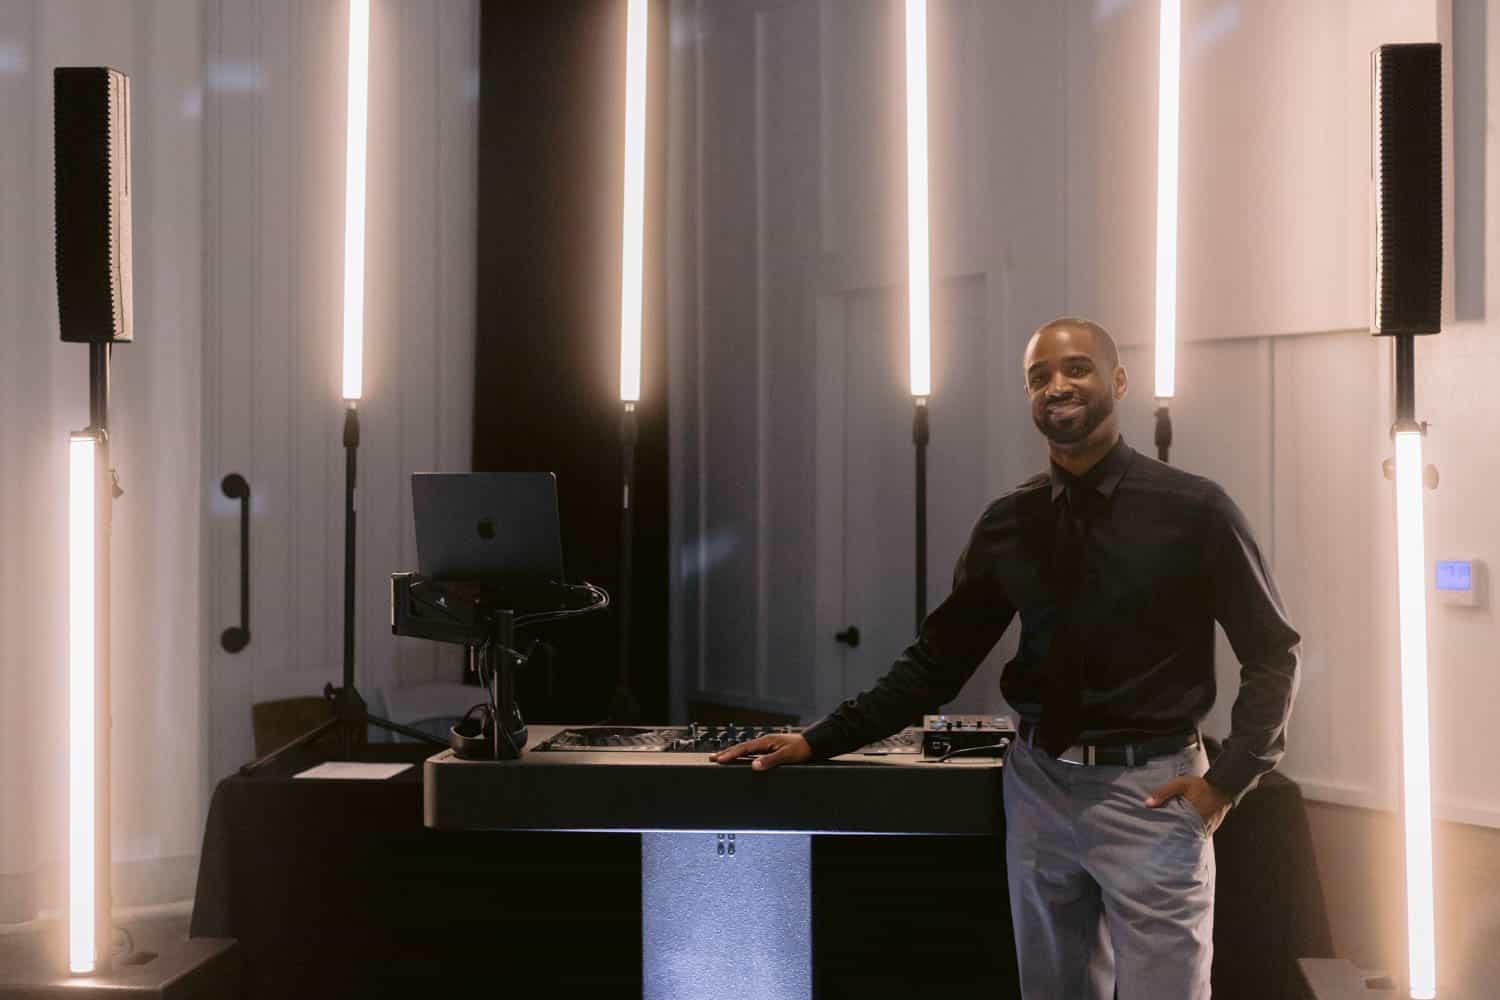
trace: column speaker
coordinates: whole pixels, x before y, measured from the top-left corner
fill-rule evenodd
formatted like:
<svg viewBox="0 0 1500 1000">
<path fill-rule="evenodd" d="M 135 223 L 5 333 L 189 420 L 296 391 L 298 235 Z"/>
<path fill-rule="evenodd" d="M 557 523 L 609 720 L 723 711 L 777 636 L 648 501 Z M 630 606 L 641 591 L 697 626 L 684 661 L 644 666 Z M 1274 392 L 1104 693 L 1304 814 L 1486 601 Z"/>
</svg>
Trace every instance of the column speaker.
<svg viewBox="0 0 1500 1000">
<path fill-rule="evenodd" d="M 1440 333 L 1442 279 L 1442 96 L 1441 46 L 1434 43 L 1384 45 L 1372 53 L 1373 137 L 1373 230 L 1375 239 L 1372 332 L 1377 335 L 1422 335 Z"/>
<path fill-rule="evenodd" d="M 56 269 L 61 339 L 68 342 L 105 343 L 129 342 L 133 337 L 129 79 L 117 70 L 100 67 L 59 67 L 54 70 Z"/>
</svg>

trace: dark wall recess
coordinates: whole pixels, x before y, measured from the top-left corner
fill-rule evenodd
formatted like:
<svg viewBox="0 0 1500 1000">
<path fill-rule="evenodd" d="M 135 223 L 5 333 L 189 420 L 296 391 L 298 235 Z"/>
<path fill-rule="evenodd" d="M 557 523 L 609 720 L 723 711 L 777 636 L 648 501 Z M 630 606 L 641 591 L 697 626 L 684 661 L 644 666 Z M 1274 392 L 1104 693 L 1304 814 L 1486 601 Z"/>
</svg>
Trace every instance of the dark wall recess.
<svg viewBox="0 0 1500 1000">
<path fill-rule="evenodd" d="M 549 0 L 545 3 L 484 0 L 481 15 L 477 336 L 473 466 L 475 470 L 546 470 L 558 476 L 566 570 L 571 581 L 590 580 L 617 594 L 620 583 L 621 448 L 619 382 L 626 4 L 623 0 Z M 636 474 L 632 685 L 645 719 L 667 722 L 667 609 L 668 439 L 663 267 L 667 4 L 654 0 L 650 11 L 643 367 Z M 532 669 L 517 690 L 523 710 L 530 720 L 588 722 L 604 718 L 618 671 L 617 619 L 607 612 L 536 630 L 556 651 L 551 670 Z"/>
</svg>

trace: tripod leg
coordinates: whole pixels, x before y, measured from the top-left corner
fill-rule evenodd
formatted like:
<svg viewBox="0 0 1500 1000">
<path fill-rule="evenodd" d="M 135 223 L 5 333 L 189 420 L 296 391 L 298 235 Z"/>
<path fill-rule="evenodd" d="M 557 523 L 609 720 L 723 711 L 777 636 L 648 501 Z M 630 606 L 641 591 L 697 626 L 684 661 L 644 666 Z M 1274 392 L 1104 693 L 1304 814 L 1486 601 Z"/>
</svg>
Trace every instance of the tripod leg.
<svg viewBox="0 0 1500 1000">
<path fill-rule="evenodd" d="M 431 735 L 395 722 L 371 715 L 368 715 L 365 720 L 367 724 L 404 735 L 419 741 L 446 748 L 448 746 L 447 742 Z"/>
<path fill-rule="evenodd" d="M 337 716 L 326 720 L 307 732 L 255 761 L 242 765 L 238 772 L 242 775 L 249 775 L 274 761 L 286 753 L 309 744 L 339 726 L 343 720 Z"/>
</svg>

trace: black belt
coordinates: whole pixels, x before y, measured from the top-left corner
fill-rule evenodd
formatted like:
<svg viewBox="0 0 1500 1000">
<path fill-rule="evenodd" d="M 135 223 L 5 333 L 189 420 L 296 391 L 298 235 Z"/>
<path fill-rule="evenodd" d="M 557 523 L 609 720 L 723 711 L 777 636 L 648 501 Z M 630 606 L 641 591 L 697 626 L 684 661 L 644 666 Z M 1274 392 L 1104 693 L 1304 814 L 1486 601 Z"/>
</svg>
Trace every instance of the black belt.
<svg viewBox="0 0 1500 1000">
<path fill-rule="evenodd" d="M 1074 745 L 1056 758 L 1063 763 L 1087 765 L 1138 766 L 1152 759 L 1175 754 L 1199 744 L 1199 735 L 1195 730 L 1130 743 L 1086 744 Z M 1029 745 L 1033 745 L 1038 726 L 1023 720 L 1019 725 L 1019 737 Z"/>
</svg>

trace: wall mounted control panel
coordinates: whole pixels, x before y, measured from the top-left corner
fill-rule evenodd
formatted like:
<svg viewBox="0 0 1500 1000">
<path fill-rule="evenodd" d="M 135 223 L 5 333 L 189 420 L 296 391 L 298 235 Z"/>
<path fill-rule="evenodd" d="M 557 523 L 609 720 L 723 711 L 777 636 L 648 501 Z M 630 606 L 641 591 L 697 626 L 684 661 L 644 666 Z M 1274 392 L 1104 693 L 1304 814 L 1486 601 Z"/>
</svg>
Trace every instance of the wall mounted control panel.
<svg viewBox="0 0 1500 1000">
<path fill-rule="evenodd" d="M 1440 559 L 1435 562 L 1434 583 L 1437 598 L 1440 603 L 1454 606 L 1476 608 L 1486 605 L 1485 568 L 1481 561 L 1473 558 L 1459 559 Z"/>
</svg>

